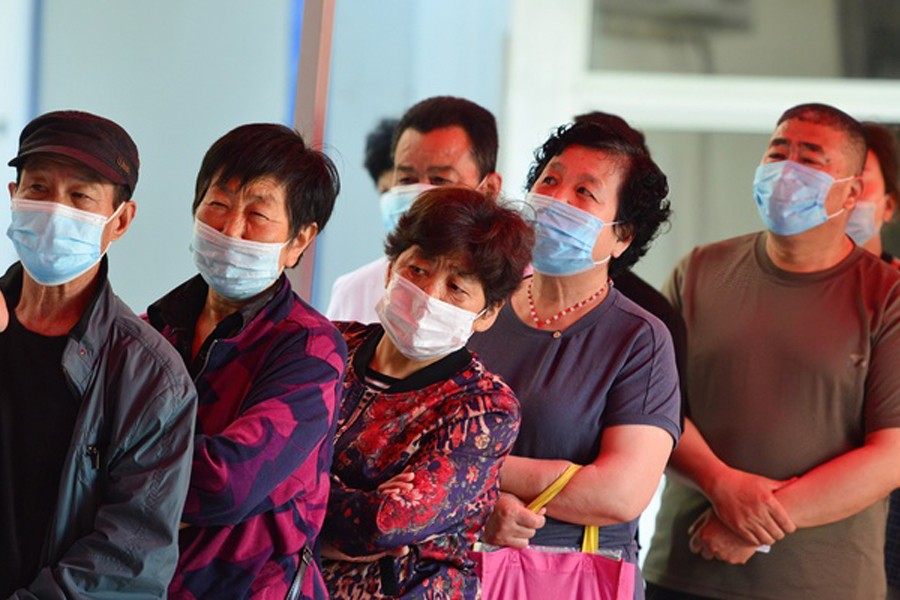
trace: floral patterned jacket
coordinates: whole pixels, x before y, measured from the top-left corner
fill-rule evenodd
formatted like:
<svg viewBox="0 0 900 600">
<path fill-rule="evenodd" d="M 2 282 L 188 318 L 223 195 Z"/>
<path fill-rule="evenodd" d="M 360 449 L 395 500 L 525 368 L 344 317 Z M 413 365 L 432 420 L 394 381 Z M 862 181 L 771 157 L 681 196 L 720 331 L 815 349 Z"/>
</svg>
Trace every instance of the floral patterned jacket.
<svg viewBox="0 0 900 600">
<path fill-rule="evenodd" d="M 467 555 L 499 494 L 499 470 L 517 435 L 520 419 L 519 405 L 511 389 L 498 377 L 488 371 L 464 348 L 381 391 L 365 382 L 369 362 L 383 333 L 382 326 L 338 323 L 348 345 L 349 358 L 338 422 L 332 476 L 332 488 L 322 538 L 332 546 L 350 556 L 367 556 L 408 545 L 410 552 L 402 558 L 386 558 L 371 562 L 323 560 L 325 581 L 333 598 L 366 598 L 387 596 L 409 598 L 477 598 L 479 585 Z M 404 471 L 414 473 L 413 491 L 400 495 L 380 494 L 378 486 Z"/>
</svg>

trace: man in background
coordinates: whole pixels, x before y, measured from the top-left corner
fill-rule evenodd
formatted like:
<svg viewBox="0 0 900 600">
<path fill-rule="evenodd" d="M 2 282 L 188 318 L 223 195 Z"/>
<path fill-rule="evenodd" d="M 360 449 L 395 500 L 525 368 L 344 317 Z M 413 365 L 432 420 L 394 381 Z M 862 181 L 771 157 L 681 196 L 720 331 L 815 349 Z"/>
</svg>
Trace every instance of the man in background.
<svg viewBox="0 0 900 600">
<path fill-rule="evenodd" d="M 438 96 L 423 100 L 406 111 L 395 128 L 391 148 L 393 175 L 392 188 L 381 196 L 382 214 L 385 219 L 385 229 L 389 232 L 419 193 L 433 186 L 458 185 L 479 189 L 489 195 L 498 195 L 503 181 L 496 171 L 498 137 L 495 119 L 490 112 L 469 100 L 448 96 Z M 387 259 L 382 257 L 340 277 L 335 281 L 326 315 L 334 321 L 353 321 L 371 323 L 379 321 L 374 307 L 383 295 L 386 281 Z"/>
</svg>

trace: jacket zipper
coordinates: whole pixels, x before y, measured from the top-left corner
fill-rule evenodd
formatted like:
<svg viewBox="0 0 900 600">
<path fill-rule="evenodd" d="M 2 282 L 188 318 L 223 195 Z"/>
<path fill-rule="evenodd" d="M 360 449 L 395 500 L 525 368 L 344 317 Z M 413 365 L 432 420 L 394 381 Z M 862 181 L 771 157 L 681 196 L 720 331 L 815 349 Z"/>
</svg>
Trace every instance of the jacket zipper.
<svg viewBox="0 0 900 600">
<path fill-rule="evenodd" d="M 209 348 L 208 348 L 202 365 L 193 380 L 196 386 L 198 380 L 203 373 L 206 369 L 213 351 L 219 340 L 215 338 L 210 344 Z"/>
<path fill-rule="evenodd" d="M 93 470 L 94 469 L 99 471 L 101 462 L 100 457 L 100 452 L 99 448 L 95 445 L 91 444 L 86 447 L 86 453 L 90 458 Z"/>
</svg>

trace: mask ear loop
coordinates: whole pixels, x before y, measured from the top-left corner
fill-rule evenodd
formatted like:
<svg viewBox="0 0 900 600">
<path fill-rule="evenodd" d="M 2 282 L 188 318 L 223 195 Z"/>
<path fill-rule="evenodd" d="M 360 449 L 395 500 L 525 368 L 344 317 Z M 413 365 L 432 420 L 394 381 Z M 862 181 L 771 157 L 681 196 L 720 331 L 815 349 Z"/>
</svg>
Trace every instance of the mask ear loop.
<svg viewBox="0 0 900 600">
<path fill-rule="evenodd" d="M 841 183 L 847 181 L 851 181 L 860 178 L 860 176 L 850 176 L 831 180 L 833 181 L 829 187 L 829 192 L 834 183 Z M 830 215 L 826 215 L 826 221 L 837 217 L 847 210 L 843 205 L 839 210 L 834 213 Z"/>
<path fill-rule="evenodd" d="M 116 218 L 117 218 L 120 212 L 128 201 L 127 200 L 122 202 L 109 218 L 106 219 L 104 223 L 103 228 L 111 222 Z M 110 240 L 105 248 L 102 249 L 101 254 L 101 258 L 106 254 L 109 248 L 112 244 L 113 240 Z"/>
<path fill-rule="evenodd" d="M 593 262 L 594 266 L 599 266 L 608 263 L 612 257 L 612 253 L 607 256 L 603 260 Z M 615 220 L 617 221 L 604 222 L 603 227 L 611 227 L 624 222 L 620 220 Z M 622 240 L 613 229 L 613 233 L 616 237 L 617 242 Z"/>
</svg>

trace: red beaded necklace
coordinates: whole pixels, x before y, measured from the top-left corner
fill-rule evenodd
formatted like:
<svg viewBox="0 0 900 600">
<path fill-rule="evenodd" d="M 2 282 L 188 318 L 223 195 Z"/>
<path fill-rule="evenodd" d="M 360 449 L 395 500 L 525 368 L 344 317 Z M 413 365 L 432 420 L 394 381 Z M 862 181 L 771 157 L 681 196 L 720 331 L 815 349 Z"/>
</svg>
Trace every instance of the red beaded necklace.
<svg viewBox="0 0 900 600">
<path fill-rule="evenodd" d="M 531 317 L 537 328 L 543 328 L 555 322 L 563 316 L 570 313 L 580 310 L 581 308 L 597 299 L 613 283 L 610 278 L 595 292 L 589 297 L 578 302 L 571 306 L 560 311 L 555 315 L 546 319 L 542 319 L 537 315 L 533 299 L 532 290 L 532 286 L 533 278 L 528 281 L 527 296 L 528 304 Z"/>
</svg>

